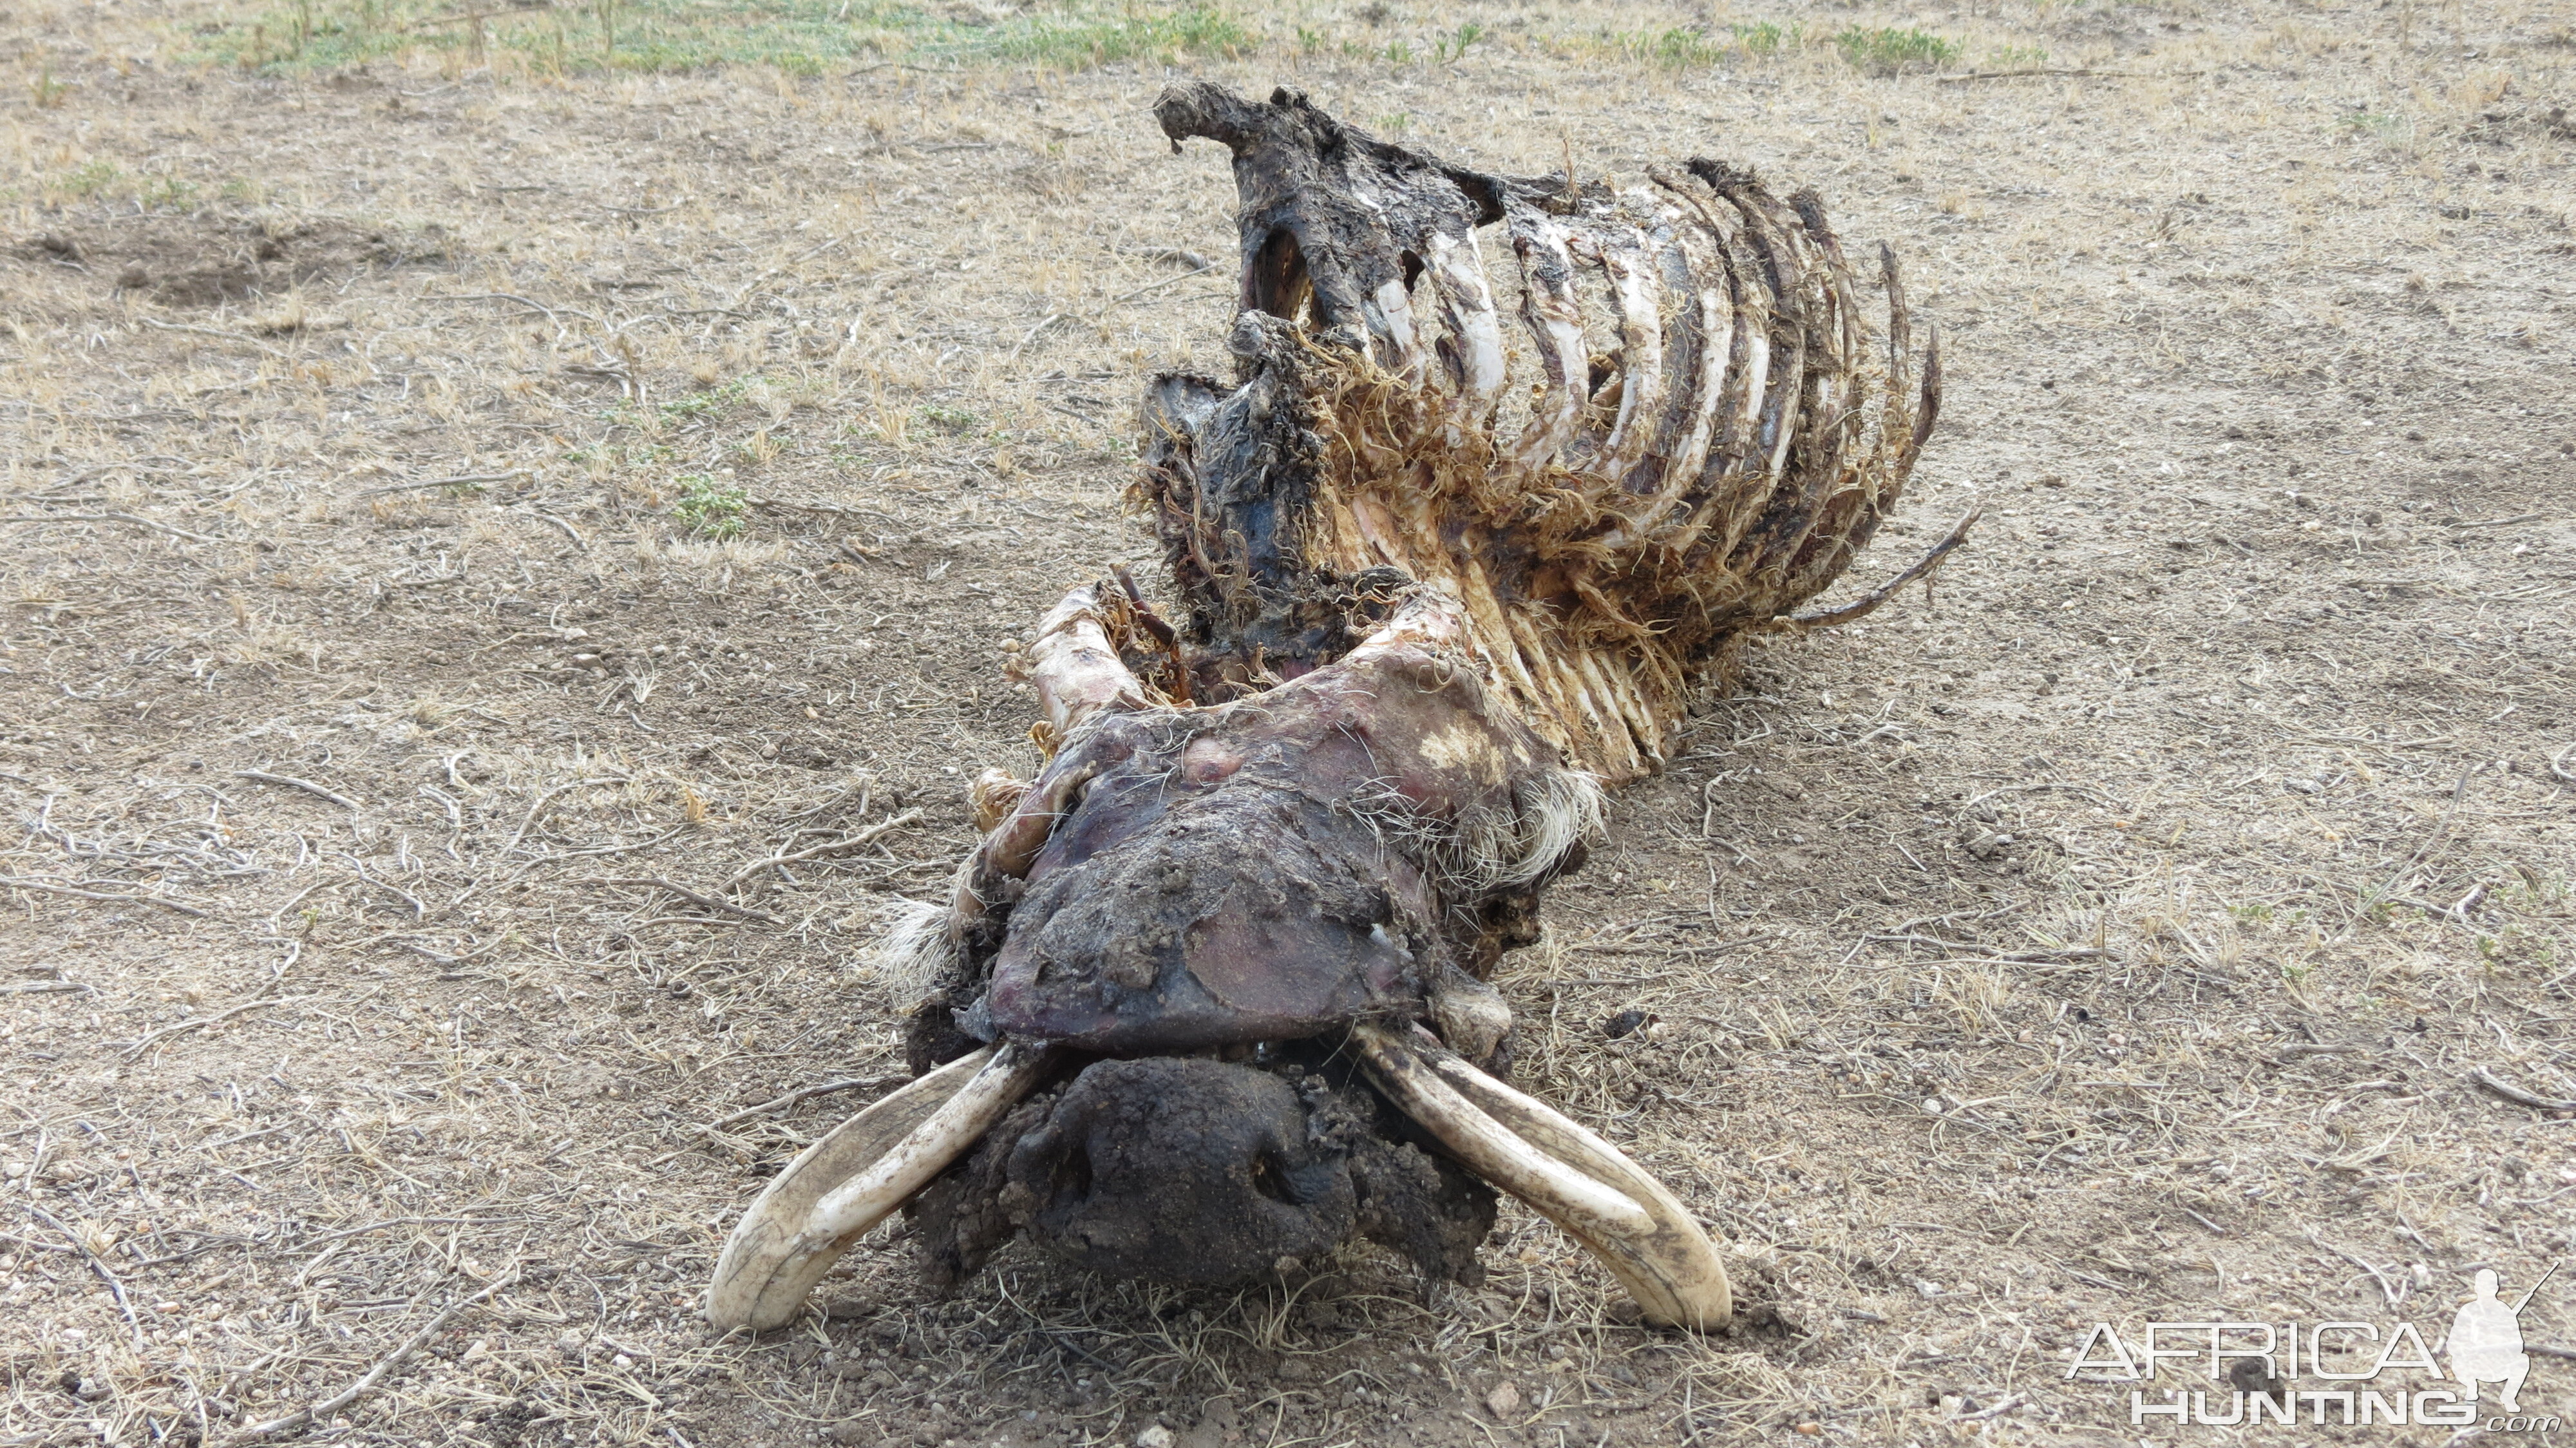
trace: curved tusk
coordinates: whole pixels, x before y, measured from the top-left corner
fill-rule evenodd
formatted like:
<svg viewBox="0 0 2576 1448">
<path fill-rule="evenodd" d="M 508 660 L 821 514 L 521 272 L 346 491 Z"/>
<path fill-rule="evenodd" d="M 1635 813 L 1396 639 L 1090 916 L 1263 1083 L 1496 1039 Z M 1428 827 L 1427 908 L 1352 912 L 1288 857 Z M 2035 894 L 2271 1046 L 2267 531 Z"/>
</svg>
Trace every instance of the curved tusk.
<svg viewBox="0 0 2576 1448">
<path fill-rule="evenodd" d="M 775 1178 L 746 1212 L 719 1259 L 709 1296 L 707 1316 L 717 1329 L 777 1327 L 793 1319 L 814 1287 L 846 1249 L 958 1159 L 1039 1082 L 1053 1062 L 1051 1048 L 1008 1041 L 970 1054 L 931 1072 L 865 1109 L 805 1150 Z"/>
<path fill-rule="evenodd" d="M 1436 1044 L 1402 1038 L 1382 1026 L 1355 1025 L 1351 1036 L 1374 1083 L 1473 1170 L 1526 1202 L 1574 1236 L 1616 1276 L 1651 1322 L 1705 1330 L 1723 1326 L 1732 1316 L 1731 1286 L 1711 1240 L 1676 1197 L 1603 1139 L 1539 1101 L 1504 1085 Z"/>
</svg>

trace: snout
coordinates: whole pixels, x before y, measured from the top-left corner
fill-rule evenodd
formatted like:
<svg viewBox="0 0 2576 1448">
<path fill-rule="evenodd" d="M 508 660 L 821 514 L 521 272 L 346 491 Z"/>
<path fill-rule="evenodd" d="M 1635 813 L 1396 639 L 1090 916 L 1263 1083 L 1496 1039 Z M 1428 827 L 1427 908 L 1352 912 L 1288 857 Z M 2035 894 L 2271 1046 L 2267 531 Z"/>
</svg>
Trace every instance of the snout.
<svg viewBox="0 0 2576 1448">
<path fill-rule="evenodd" d="M 1044 1123 L 1021 1138 L 1009 1155 L 1003 1203 L 1037 1245 L 1069 1262 L 1101 1273 L 1187 1283 L 1236 1281 L 1327 1253 L 1352 1232 L 1359 1208 L 1344 1141 L 1353 1133 L 1343 1111 L 1319 1080 L 1306 1090 L 1273 1072 L 1199 1057 L 1096 1061 L 1068 1085 Z"/>
</svg>

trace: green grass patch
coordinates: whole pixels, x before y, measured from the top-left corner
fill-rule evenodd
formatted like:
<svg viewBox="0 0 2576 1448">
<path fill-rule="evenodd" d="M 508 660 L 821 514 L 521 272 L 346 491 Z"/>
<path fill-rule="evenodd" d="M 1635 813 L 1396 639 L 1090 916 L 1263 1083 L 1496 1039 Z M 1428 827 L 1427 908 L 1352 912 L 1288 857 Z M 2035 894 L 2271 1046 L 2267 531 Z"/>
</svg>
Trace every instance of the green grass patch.
<svg viewBox="0 0 2576 1448">
<path fill-rule="evenodd" d="M 1925 70 L 1955 61 L 1963 52 L 1960 44 L 1920 29 L 1867 28 L 1851 27 L 1834 34 L 1833 42 L 1847 63 L 1871 75 L 1894 75 L 1910 70 Z"/>
<path fill-rule="evenodd" d="M 964 408 L 934 404 L 921 406 L 916 414 L 922 422 L 942 432 L 955 436 L 961 436 L 982 428 L 982 419 L 974 412 Z"/>
<path fill-rule="evenodd" d="M 1548 47 L 1562 53 L 1589 55 L 1614 55 L 1646 64 L 1681 70 L 1712 68 L 1751 59 L 1764 59 L 1796 48 L 1807 40 L 1801 25 L 1755 22 L 1731 24 L 1722 32 L 1693 27 L 1677 27 L 1663 30 L 1628 32 L 1605 31 L 1546 42 Z"/>
<path fill-rule="evenodd" d="M 728 539 L 741 535 L 749 508 L 747 493 L 741 488 L 702 474 L 677 476 L 673 481 L 680 491 L 670 508 L 671 515 L 703 538 Z"/>
<path fill-rule="evenodd" d="M 1130 60 L 1161 64 L 1249 52 L 1256 37 L 1228 12 L 1210 5 L 1040 5 L 991 24 L 967 23 L 945 9 L 873 0 L 592 0 L 577 6 L 492 11 L 472 0 L 290 0 L 235 23 L 200 32 L 192 59 L 269 70 L 340 69 L 412 51 L 430 51 L 475 66 L 502 54 L 539 73 L 690 70 L 726 64 L 761 64 L 804 75 L 887 60 L 926 65 L 1021 64 L 1073 70 Z"/>
</svg>

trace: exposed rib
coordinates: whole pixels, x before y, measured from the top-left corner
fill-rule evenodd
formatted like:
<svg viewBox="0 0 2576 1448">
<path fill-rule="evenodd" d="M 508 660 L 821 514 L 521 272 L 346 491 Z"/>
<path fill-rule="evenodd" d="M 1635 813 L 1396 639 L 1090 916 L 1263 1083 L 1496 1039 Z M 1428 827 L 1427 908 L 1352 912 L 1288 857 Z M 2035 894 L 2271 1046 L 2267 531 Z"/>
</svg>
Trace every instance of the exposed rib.
<svg viewBox="0 0 2576 1448">
<path fill-rule="evenodd" d="M 1488 427 L 1507 381 L 1507 365 L 1498 317 L 1480 250 L 1473 232 L 1461 241 L 1436 232 L 1430 239 L 1427 265 L 1448 333 L 1441 350 L 1451 381 L 1472 426 Z"/>
<path fill-rule="evenodd" d="M 1522 316 L 1535 341 L 1547 382 L 1521 438 L 1504 455 L 1507 468 L 1526 477 L 1554 462 L 1577 433 L 1588 376 L 1588 364 L 1566 232 L 1544 213 L 1516 207 L 1509 218 L 1512 241 L 1524 275 Z"/>
<path fill-rule="evenodd" d="M 1634 228 L 1622 228 L 1621 232 L 1599 242 L 1600 261 L 1611 282 L 1619 311 L 1622 341 L 1620 410 L 1596 466 L 1600 474 L 1615 483 L 1622 482 L 1646 453 L 1665 393 L 1659 283 L 1649 256 Z"/>
</svg>

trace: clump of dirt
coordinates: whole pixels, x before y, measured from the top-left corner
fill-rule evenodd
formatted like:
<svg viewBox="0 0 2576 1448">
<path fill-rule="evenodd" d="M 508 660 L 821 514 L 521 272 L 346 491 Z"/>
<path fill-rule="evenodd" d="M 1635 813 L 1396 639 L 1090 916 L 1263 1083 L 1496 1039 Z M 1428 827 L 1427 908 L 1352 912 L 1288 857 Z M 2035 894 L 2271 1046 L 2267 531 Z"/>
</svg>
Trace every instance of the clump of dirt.
<svg viewBox="0 0 2576 1448">
<path fill-rule="evenodd" d="M 370 227 L 344 220 L 202 210 L 187 213 L 153 210 L 121 213 L 105 210 L 59 217 L 16 248 L 22 257 L 78 267 L 114 291 L 136 291 L 176 308 L 207 308 L 271 296 L 295 288 L 336 281 L 358 271 L 440 262 L 449 259 L 451 242 L 444 226 L 433 223 L 414 229 Z"/>
</svg>

